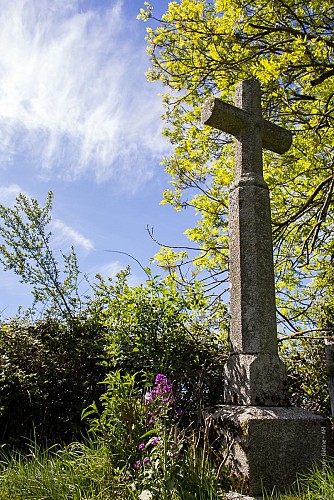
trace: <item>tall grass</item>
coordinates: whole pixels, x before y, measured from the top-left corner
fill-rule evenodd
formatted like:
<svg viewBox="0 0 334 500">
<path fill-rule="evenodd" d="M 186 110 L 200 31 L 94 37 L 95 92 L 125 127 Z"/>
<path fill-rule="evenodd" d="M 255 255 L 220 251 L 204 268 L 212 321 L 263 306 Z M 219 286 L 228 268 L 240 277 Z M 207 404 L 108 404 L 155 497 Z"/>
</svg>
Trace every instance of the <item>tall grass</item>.
<svg viewBox="0 0 334 500">
<path fill-rule="evenodd" d="M 90 441 L 85 443 L 74 443 L 61 449 L 53 448 L 43 451 L 35 445 L 30 446 L 30 452 L 26 456 L 21 452 L 1 452 L 0 461 L 0 500 L 88 500 L 106 500 L 118 498 L 122 499 L 134 498 L 127 490 L 127 486 L 119 480 L 123 472 L 113 467 L 106 447 L 102 444 Z"/>
<path fill-rule="evenodd" d="M 30 451 L 27 455 L 22 452 L 7 452 L 3 450 L 0 454 L 0 500 L 131 500 L 142 498 L 140 485 L 135 486 L 134 478 L 126 467 L 118 469 L 109 448 L 102 443 L 97 441 L 90 440 L 83 443 L 76 443 L 60 448 L 53 447 L 44 451 L 34 444 L 30 447 Z M 223 498 L 217 475 L 207 458 L 198 453 L 194 461 L 193 449 L 187 456 L 172 491 L 166 490 L 167 498 L 175 500 L 217 500 Z M 151 496 L 147 496 L 151 500 L 162 500 Z"/>
<path fill-rule="evenodd" d="M 266 500 L 330 500 L 334 500 L 334 461 L 329 459 L 322 466 L 314 467 L 308 474 L 299 477 L 294 486 L 285 494 L 274 494 L 265 496 Z"/>
<path fill-rule="evenodd" d="M 76 443 L 60 448 L 53 447 L 44 451 L 40 449 L 33 443 L 30 447 L 30 452 L 25 455 L 21 452 L 0 452 L 0 500 L 132 500 L 140 498 L 138 489 L 134 489 L 131 475 L 123 469 L 117 469 L 109 449 L 99 442 L 91 440 L 83 443 Z M 199 453 L 195 461 L 200 465 L 194 467 L 193 457 L 190 453 L 184 462 L 185 466 L 173 493 L 170 497 L 174 500 L 215 500 L 224 498 L 215 473 L 209 461 Z M 319 468 L 315 468 L 306 476 L 299 478 L 295 486 L 288 494 L 273 494 L 265 496 L 266 500 L 334 500 L 334 462 L 328 461 L 325 465 Z"/>
</svg>

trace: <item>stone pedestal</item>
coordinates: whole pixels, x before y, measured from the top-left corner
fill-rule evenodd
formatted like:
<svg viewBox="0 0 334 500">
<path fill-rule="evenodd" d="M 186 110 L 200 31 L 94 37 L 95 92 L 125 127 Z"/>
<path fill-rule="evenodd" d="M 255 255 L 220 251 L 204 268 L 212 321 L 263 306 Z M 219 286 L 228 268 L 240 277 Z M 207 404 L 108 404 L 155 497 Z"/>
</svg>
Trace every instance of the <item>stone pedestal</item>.
<svg viewBox="0 0 334 500">
<path fill-rule="evenodd" d="M 281 491 L 293 484 L 298 474 L 304 474 L 316 463 L 321 464 L 327 453 L 326 444 L 329 431 L 328 420 L 300 408 L 284 407 L 266 407 L 225 405 L 218 408 L 213 415 L 213 431 L 215 440 L 225 464 L 229 469 L 234 480 L 235 490 L 254 497 L 261 496 L 263 492 Z"/>
</svg>

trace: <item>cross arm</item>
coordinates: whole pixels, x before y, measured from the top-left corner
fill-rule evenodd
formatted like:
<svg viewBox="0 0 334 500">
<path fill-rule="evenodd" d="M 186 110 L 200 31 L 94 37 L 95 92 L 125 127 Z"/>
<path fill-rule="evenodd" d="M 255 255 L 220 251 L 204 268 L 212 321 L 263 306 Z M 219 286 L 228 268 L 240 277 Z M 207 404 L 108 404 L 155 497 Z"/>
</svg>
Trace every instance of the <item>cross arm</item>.
<svg viewBox="0 0 334 500">
<path fill-rule="evenodd" d="M 217 98 L 210 98 L 204 102 L 202 113 L 202 122 L 207 125 L 232 135 L 238 137 L 242 131 L 249 123 L 254 122 L 254 117 L 242 109 L 224 102 Z M 260 117 L 262 132 L 262 146 L 276 153 L 283 154 L 290 148 L 292 141 L 292 136 L 291 132 Z"/>
</svg>

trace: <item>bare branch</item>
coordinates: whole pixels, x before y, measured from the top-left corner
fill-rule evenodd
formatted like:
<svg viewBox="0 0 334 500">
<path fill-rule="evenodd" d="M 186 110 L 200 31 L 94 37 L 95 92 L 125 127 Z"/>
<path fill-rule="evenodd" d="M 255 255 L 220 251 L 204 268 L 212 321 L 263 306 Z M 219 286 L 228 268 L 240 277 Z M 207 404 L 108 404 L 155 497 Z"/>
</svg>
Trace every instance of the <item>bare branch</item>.
<svg viewBox="0 0 334 500">
<path fill-rule="evenodd" d="M 278 338 L 278 342 L 282 342 L 288 340 L 299 338 L 309 333 L 322 332 L 331 332 L 334 330 L 330 329 L 314 328 L 316 329 L 308 329 L 300 331 L 298 331 L 293 334 Z M 313 337 L 312 339 L 324 339 L 332 338 L 334 337 L 330 337 L 326 336 L 328 337 Z M 311 337 L 307 337 L 307 339 L 311 339 L 312 338 Z"/>
</svg>

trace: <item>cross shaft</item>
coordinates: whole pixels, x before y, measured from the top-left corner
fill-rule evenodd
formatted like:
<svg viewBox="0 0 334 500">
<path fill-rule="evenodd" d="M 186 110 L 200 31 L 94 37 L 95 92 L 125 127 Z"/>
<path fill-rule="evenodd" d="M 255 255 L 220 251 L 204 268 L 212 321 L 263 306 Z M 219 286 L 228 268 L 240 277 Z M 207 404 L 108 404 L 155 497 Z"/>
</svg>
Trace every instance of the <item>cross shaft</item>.
<svg viewBox="0 0 334 500">
<path fill-rule="evenodd" d="M 259 82 L 254 79 L 241 82 L 236 89 L 235 99 L 237 108 L 217 99 L 206 101 L 203 111 L 203 119 L 204 123 L 236 136 L 234 183 L 230 186 L 229 203 L 230 262 L 230 294 L 231 328 L 230 335 L 231 353 L 225 369 L 225 402 L 242 405 L 283 405 L 287 403 L 285 368 L 278 355 L 273 257 L 269 192 L 262 174 L 262 147 L 281 153 L 287 151 L 291 144 L 291 133 L 263 119 L 261 113 L 261 95 Z"/>
</svg>

